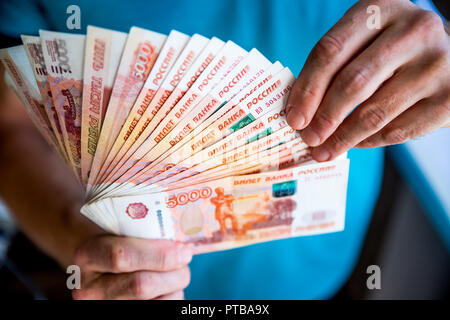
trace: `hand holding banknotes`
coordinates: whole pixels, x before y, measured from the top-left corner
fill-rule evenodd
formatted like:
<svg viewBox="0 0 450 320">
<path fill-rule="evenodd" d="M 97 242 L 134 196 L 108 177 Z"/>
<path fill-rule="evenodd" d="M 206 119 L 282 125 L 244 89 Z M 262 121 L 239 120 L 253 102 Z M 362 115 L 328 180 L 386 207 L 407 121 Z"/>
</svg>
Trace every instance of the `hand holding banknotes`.
<svg viewBox="0 0 450 320">
<path fill-rule="evenodd" d="M 183 290 L 190 282 L 190 273 L 187 264 L 192 260 L 192 252 L 190 246 L 175 243 L 171 241 L 118 237 L 106 235 L 92 238 L 80 246 L 76 252 L 74 262 L 81 267 L 83 272 L 81 289 L 73 291 L 73 298 L 78 299 L 171 299 L 183 299 Z"/>
<path fill-rule="evenodd" d="M 1 172 L 0 191 L 24 231 L 43 249 L 63 265 L 76 264 L 82 269 L 82 289 L 73 291 L 74 299 L 183 299 L 183 290 L 190 282 L 189 264 L 193 254 L 221 250 L 288 237 L 340 231 L 344 229 L 349 159 L 343 157 L 329 163 L 317 163 L 310 158 L 320 161 L 332 160 L 354 146 L 365 148 L 397 143 L 419 136 L 450 123 L 450 42 L 440 18 L 419 8 L 406 0 L 358 2 L 315 46 L 296 81 L 290 70 L 279 62 L 272 63 L 255 48 L 248 52 L 231 41 L 225 42 L 215 37 L 209 39 L 197 34 L 190 36 L 174 30 L 168 36 L 134 26 L 128 34 L 89 25 L 85 35 L 40 30 L 39 37 L 23 35 L 24 45 L 5 49 L 0 54 L 11 82 L 40 132 L 68 165 L 64 167 L 56 155 L 50 155 L 32 126 L 23 126 L 11 101 L 2 96 L 8 90 L 0 83 L 0 167 L 6 169 Z M 376 4 L 381 10 L 381 28 L 367 28 L 367 6 Z M 90 221 L 80 216 L 80 210 Z"/>
<path fill-rule="evenodd" d="M 450 36 L 446 32 L 442 21 L 437 14 L 423 10 L 407 0 L 393 1 L 360 1 L 346 13 L 336 25 L 324 35 L 311 52 L 294 86 L 287 105 L 287 120 L 292 127 L 301 131 L 301 136 L 308 145 L 315 147 L 312 152 L 313 158 L 319 161 L 330 160 L 353 147 L 369 148 L 401 143 L 450 124 Z M 367 10 L 369 5 L 379 5 L 381 18 L 381 28 L 369 29 L 366 25 L 368 15 Z M 353 108 L 359 105 L 353 112 Z"/>
</svg>

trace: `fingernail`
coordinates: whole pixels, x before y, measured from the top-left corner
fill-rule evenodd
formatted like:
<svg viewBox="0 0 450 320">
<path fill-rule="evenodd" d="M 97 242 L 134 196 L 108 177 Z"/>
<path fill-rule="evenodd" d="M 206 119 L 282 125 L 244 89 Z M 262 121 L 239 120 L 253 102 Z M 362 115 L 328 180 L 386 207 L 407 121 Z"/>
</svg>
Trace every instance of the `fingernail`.
<svg viewBox="0 0 450 320">
<path fill-rule="evenodd" d="M 294 129 L 298 130 L 302 129 L 305 122 L 305 119 L 302 113 L 298 111 L 294 106 L 288 105 L 287 110 L 287 114 L 286 118 L 289 125 Z"/>
<path fill-rule="evenodd" d="M 309 127 L 307 127 L 307 128 L 301 131 L 300 134 L 302 139 L 307 145 L 312 146 L 316 146 L 320 144 L 320 138 L 314 130 Z"/>
<path fill-rule="evenodd" d="M 312 151 L 312 155 L 315 160 L 320 162 L 329 160 L 331 156 L 327 149 L 324 147 L 317 147 L 319 148 L 314 148 Z"/>
<path fill-rule="evenodd" d="M 180 263 L 189 263 L 192 259 L 192 246 L 183 246 L 180 250 L 178 254 L 178 256 Z"/>
</svg>

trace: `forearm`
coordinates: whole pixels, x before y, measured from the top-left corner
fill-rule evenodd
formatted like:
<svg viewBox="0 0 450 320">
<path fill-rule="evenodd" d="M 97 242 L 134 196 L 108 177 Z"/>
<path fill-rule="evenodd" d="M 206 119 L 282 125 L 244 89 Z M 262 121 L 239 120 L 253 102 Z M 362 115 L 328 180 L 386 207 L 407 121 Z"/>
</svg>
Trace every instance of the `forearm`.
<svg viewBox="0 0 450 320">
<path fill-rule="evenodd" d="M 0 133 L 0 196 L 6 203 L 23 232 L 38 246 L 45 252 L 54 258 L 62 265 L 70 264 L 76 247 L 83 241 L 94 234 L 101 232 L 96 226 L 81 215 L 79 211 L 84 199 L 82 190 L 71 171 L 46 143 L 38 131 L 24 113 L 23 108 L 13 92 L 7 89 L 1 84 Z"/>
</svg>

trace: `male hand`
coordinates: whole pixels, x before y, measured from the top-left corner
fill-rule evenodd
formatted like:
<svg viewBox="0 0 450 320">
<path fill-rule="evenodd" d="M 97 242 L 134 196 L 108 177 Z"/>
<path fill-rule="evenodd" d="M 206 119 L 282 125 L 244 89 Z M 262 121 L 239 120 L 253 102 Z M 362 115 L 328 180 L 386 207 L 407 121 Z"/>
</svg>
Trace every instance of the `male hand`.
<svg viewBox="0 0 450 320">
<path fill-rule="evenodd" d="M 104 235 L 92 238 L 79 247 L 75 255 L 74 263 L 80 267 L 82 272 L 81 279 L 81 289 L 72 290 L 73 299 L 183 299 L 183 289 L 190 283 L 190 273 L 188 265 L 192 258 L 192 251 L 190 246 L 165 240 L 152 240 Z"/>
<path fill-rule="evenodd" d="M 290 126 L 301 131 L 301 136 L 305 143 L 313 147 L 311 156 L 318 161 L 329 161 L 352 147 L 369 148 L 401 143 L 450 124 L 450 39 L 439 16 L 434 13 L 422 10 L 408 0 L 381 0 L 377 1 L 360 1 L 345 14 L 343 18 L 322 37 L 313 49 L 295 83 L 287 103 L 287 120 Z M 377 5 L 380 9 L 381 29 L 369 29 L 366 23 L 370 15 L 366 9 L 371 5 Z"/>
</svg>

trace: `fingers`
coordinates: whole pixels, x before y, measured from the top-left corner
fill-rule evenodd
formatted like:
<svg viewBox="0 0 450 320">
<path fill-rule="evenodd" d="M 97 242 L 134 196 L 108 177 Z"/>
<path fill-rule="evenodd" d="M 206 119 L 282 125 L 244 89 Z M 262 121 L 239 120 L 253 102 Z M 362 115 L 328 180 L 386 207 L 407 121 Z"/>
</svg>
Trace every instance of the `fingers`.
<svg viewBox="0 0 450 320">
<path fill-rule="evenodd" d="M 187 287 L 190 281 L 190 270 L 186 267 L 175 271 L 163 272 L 157 272 L 141 271 L 124 274 L 105 274 L 92 281 L 89 285 L 78 290 L 73 290 L 73 298 L 79 300 L 94 300 L 103 299 L 107 300 L 116 299 L 134 299 L 145 300 L 157 298 L 163 298 L 170 299 L 181 298 L 180 292 Z"/>
<path fill-rule="evenodd" d="M 322 144 L 312 150 L 312 155 L 315 160 L 320 161 L 324 161 L 331 160 L 381 129 L 403 112 L 420 100 L 426 97 L 431 96 L 436 89 L 435 85 L 428 85 L 431 79 L 438 76 L 441 63 L 433 54 L 420 62 L 414 61 L 382 85 L 372 97 L 358 107 L 348 116 L 331 136 Z"/>
<path fill-rule="evenodd" d="M 192 250 L 190 246 L 165 240 L 152 240 L 111 236 L 101 236 L 92 239 L 79 248 L 75 257 L 75 263 L 80 266 L 83 271 L 82 286 L 80 290 L 73 290 L 74 299 L 151 299 L 158 298 L 169 299 L 182 298 L 181 292 L 190 282 L 190 273 L 186 265 L 192 260 Z"/>
<path fill-rule="evenodd" d="M 114 273 L 132 272 L 141 270 L 162 271 L 169 271 L 178 269 L 187 265 L 192 260 L 192 247 L 166 240 L 152 240 L 135 238 L 111 236 L 103 236 L 97 237 L 86 243 L 78 249 L 75 258 L 75 263 L 80 266 L 83 271 L 107 272 Z"/>
<path fill-rule="evenodd" d="M 334 27 L 323 36 L 312 50 L 306 61 L 304 66 L 295 83 L 288 99 L 287 106 L 287 120 L 290 126 L 298 130 L 302 129 L 308 125 L 322 100 L 328 87 L 339 70 L 355 55 L 371 42 L 396 15 L 397 10 L 384 10 L 381 29 L 371 29 L 367 28 L 366 23 L 368 16 L 366 10 L 370 3 L 366 1 L 361 1 L 353 6 Z"/>
<path fill-rule="evenodd" d="M 323 142 L 332 134 L 354 107 L 368 99 L 380 86 L 384 82 L 400 67 L 410 61 L 421 52 L 422 48 L 414 43 L 418 40 L 414 35 L 414 28 L 409 28 L 408 31 L 400 31 L 393 28 L 387 30 L 382 34 L 363 52 L 341 71 L 337 75 L 327 92 L 324 98 L 310 124 L 301 132 L 301 136 L 305 143 L 311 146 L 315 146 L 319 145 Z"/>
<path fill-rule="evenodd" d="M 371 148 L 402 143 L 408 140 L 422 136 L 437 129 L 445 126 L 450 120 L 450 90 L 448 90 L 446 95 L 425 99 L 419 102 L 405 112 L 380 131 L 358 144 L 357 147 L 362 148 Z"/>
<path fill-rule="evenodd" d="M 184 300 L 184 291 L 178 291 L 176 292 L 161 296 L 155 299 L 156 300 Z"/>
</svg>

